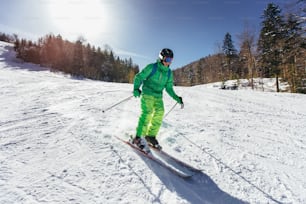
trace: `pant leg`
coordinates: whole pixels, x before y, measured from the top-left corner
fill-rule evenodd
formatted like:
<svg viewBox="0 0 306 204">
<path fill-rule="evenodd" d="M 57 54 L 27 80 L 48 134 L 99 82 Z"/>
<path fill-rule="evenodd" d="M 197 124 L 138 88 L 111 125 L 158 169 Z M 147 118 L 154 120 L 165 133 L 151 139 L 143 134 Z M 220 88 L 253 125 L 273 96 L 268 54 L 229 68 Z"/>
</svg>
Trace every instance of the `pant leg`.
<svg viewBox="0 0 306 204">
<path fill-rule="evenodd" d="M 159 98 L 155 98 L 154 106 L 154 110 L 151 122 L 151 125 L 148 130 L 147 135 L 150 136 L 154 136 L 154 137 L 158 134 L 160 127 L 161 126 L 164 114 L 164 104 L 162 99 L 161 97 Z"/>
<path fill-rule="evenodd" d="M 144 136 L 146 135 L 150 124 L 152 119 L 152 115 L 154 111 L 154 98 L 153 96 L 143 95 L 141 97 L 141 114 L 138 121 L 138 125 L 136 129 L 136 135 L 139 136 Z"/>
</svg>

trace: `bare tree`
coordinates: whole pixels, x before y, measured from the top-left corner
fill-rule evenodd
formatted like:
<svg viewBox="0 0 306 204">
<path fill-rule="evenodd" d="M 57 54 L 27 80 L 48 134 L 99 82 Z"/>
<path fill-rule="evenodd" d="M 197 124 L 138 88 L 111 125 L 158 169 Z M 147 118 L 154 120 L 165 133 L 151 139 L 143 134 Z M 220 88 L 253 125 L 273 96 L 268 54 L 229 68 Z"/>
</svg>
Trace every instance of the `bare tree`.
<svg viewBox="0 0 306 204">
<path fill-rule="evenodd" d="M 238 35 L 239 42 L 240 46 L 240 50 L 239 57 L 243 67 L 247 67 L 245 71 L 242 67 L 242 72 L 246 74 L 248 79 L 251 79 L 251 86 L 253 90 L 254 88 L 253 80 L 255 73 L 256 68 L 255 59 L 255 53 L 254 55 L 256 48 L 255 32 L 256 33 L 252 26 L 250 26 L 248 22 L 245 22 L 244 29 L 242 33 Z"/>
</svg>

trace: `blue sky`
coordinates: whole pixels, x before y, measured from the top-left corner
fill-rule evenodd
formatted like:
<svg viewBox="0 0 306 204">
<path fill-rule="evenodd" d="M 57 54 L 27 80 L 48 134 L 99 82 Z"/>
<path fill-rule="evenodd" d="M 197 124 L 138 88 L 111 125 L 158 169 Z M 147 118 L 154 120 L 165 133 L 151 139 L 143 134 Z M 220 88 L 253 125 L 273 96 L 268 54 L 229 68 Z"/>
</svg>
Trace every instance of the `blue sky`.
<svg viewBox="0 0 306 204">
<path fill-rule="evenodd" d="M 104 48 L 107 43 L 117 55 L 123 58 L 130 58 L 142 68 L 147 64 L 155 61 L 160 50 L 165 47 L 171 48 L 174 52 L 175 57 L 172 65 L 173 69 L 186 65 L 210 54 L 214 54 L 222 44 L 226 31 L 230 33 L 237 49 L 239 49 L 237 35 L 242 32 L 246 22 L 258 33 L 260 28 L 261 16 L 268 3 L 272 2 L 282 7 L 290 1 L 280 0 L 240 0 L 121 0 L 0 0 L 0 31 L 10 34 L 15 33 L 22 37 L 35 40 L 49 33 L 60 34 L 66 39 L 74 41 L 80 36 L 84 37 L 90 44 Z"/>
</svg>

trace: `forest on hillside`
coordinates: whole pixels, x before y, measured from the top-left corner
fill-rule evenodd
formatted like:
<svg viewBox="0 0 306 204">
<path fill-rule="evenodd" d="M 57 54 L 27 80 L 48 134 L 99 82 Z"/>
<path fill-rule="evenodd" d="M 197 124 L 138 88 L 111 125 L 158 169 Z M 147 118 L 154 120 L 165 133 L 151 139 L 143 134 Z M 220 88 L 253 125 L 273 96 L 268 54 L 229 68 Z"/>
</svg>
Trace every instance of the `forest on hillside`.
<svg viewBox="0 0 306 204">
<path fill-rule="evenodd" d="M 39 38 L 37 42 L 34 42 L 30 40 L 23 39 L 19 39 L 17 35 L 11 35 L 0 33 L 0 40 L 8 42 L 13 42 L 17 57 L 25 61 L 41 65 L 50 68 L 54 71 L 61 71 L 72 75 L 76 77 L 80 77 L 111 82 L 132 83 L 135 74 L 139 72 L 139 67 L 133 63 L 132 59 L 121 59 L 115 56 L 114 52 L 108 46 L 103 50 L 99 47 L 92 46 L 89 43 L 85 44 L 85 40 L 81 37 L 75 42 L 72 42 L 62 39 L 61 35 L 57 35 L 49 34 L 43 37 Z"/>
<path fill-rule="evenodd" d="M 220 45 L 216 54 L 204 57 L 181 68 L 175 70 L 174 74 L 177 85 L 188 86 L 235 79 L 251 79 L 255 77 L 276 78 L 277 91 L 279 91 L 278 79 L 286 81 L 290 84 L 290 92 L 306 93 L 306 2 L 300 0 L 291 5 L 291 10 L 283 14 L 278 5 L 272 3 L 268 4 L 262 15 L 261 29 L 258 38 L 255 34 L 255 31 L 247 24 L 244 30 L 238 37 L 240 46 L 239 52 L 235 47 L 230 33 L 226 33 L 222 44 Z"/>
</svg>

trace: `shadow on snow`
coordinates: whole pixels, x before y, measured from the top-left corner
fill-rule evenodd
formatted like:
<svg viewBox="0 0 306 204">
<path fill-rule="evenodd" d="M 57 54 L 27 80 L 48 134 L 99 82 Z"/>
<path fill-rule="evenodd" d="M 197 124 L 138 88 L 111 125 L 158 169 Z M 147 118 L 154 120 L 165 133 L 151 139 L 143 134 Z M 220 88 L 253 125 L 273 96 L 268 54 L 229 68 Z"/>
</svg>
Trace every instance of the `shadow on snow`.
<svg viewBox="0 0 306 204">
<path fill-rule="evenodd" d="M 174 174 L 169 170 L 161 166 L 155 162 L 139 154 L 138 154 L 144 161 L 147 165 L 163 183 L 167 189 L 178 194 L 182 198 L 191 203 L 203 203 L 201 204 L 209 203 L 220 204 L 226 203 L 228 204 L 233 203 L 237 204 L 242 203 L 248 203 L 246 202 L 234 197 L 227 193 L 221 190 L 213 180 L 207 175 L 202 172 L 198 172 L 190 178 L 184 179 Z M 160 198 L 155 198 L 158 200 Z"/>
</svg>

